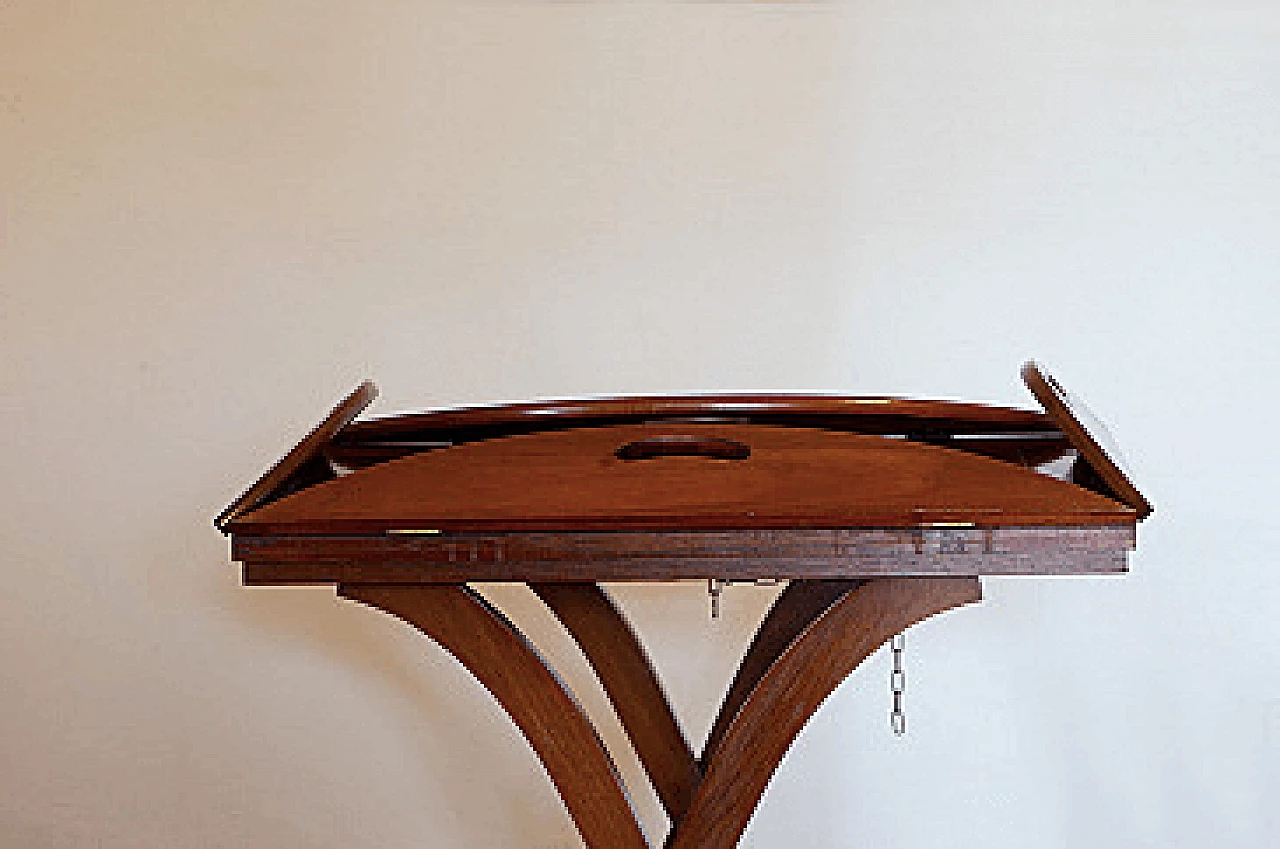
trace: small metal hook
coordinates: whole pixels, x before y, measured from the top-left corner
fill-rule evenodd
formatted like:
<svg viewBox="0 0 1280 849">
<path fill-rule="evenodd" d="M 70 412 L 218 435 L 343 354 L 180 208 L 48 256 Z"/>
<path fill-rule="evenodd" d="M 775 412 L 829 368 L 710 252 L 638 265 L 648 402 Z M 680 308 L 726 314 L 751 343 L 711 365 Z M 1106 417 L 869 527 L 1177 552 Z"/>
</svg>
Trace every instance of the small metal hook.
<svg viewBox="0 0 1280 849">
<path fill-rule="evenodd" d="M 708 581 L 708 592 L 710 599 L 710 617 L 714 620 L 719 618 L 720 614 L 720 603 L 723 587 L 727 585 L 727 581 L 711 577 Z"/>
</svg>

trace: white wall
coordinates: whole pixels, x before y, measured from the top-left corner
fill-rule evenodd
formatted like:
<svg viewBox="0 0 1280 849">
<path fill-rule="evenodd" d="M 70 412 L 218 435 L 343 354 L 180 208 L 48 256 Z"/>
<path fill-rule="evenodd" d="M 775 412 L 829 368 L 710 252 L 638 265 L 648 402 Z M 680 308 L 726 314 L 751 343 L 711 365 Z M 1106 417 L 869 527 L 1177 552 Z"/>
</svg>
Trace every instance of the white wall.
<svg viewBox="0 0 1280 849">
<path fill-rule="evenodd" d="M 210 518 L 364 375 L 384 387 L 375 410 L 585 393 L 780 390 L 907 394 L 1030 403 L 1015 374 L 1024 357 L 1041 357 L 1108 419 L 1157 507 L 1126 579 L 987 581 L 987 603 L 934 620 L 910 634 L 910 736 L 889 736 L 884 656 L 854 675 L 822 709 L 778 774 L 744 842 L 749 847 L 1064 849 L 1275 846 L 1279 841 L 1280 635 L 1275 555 L 1280 275 L 1280 7 L 1266 2 L 855 2 L 766 5 L 738 3 L 141 2 L 0 2 L 0 284 L 3 296 L 0 653 L 0 847 L 343 847 L 569 847 L 579 845 L 568 818 L 515 730 L 453 660 L 395 623 L 317 589 L 243 589 Z M 620 589 L 698 739 L 769 592 L 731 590 L 726 619 L 709 624 L 700 586 Z M 617 727 L 574 650 L 556 641 L 550 650 L 617 745 Z M 530 598 L 500 587 L 491 592 L 545 640 L 555 632 Z M 636 796 L 651 833 L 664 825 L 650 791 Z"/>
</svg>

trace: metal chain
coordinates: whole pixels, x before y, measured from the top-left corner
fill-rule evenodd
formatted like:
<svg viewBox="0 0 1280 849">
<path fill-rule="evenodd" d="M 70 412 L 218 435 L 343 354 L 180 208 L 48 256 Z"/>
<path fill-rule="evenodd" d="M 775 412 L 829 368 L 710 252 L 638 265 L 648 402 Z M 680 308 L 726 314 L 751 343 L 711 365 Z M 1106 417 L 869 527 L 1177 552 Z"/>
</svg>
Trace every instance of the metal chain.
<svg viewBox="0 0 1280 849">
<path fill-rule="evenodd" d="M 895 736 L 903 736 L 906 732 L 906 718 L 903 708 L 903 702 L 906 685 L 906 677 L 903 665 L 903 656 L 905 649 L 905 634 L 900 633 L 894 636 L 891 641 L 892 661 L 892 669 L 890 677 L 890 686 L 892 697 L 892 707 L 890 715 L 891 727 Z"/>
<path fill-rule="evenodd" d="M 904 736 L 907 728 L 906 717 L 903 706 L 906 686 L 906 677 L 903 660 L 905 649 L 905 633 L 899 633 L 891 639 L 892 667 L 890 678 L 890 686 L 892 701 L 890 716 L 891 728 L 895 736 Z M 722 593 L 724 588 L 736 582 L 731 580 L 710 578 L 707 583 L 707 589 L 710 600 L 711 619 L 719 619 Z M 772 585 L 775 581 L 754 581 L 759 585 Z M 749 580 L 738 583 L 751 583 Z"/>
</svg>

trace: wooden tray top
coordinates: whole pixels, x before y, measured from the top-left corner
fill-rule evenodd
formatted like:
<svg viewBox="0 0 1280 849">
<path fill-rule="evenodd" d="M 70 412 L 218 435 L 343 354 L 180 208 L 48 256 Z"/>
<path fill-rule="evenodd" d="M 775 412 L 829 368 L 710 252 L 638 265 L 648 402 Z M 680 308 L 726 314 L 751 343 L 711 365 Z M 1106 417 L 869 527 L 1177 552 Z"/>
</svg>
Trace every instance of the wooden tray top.
<svg viewBox="0 0 1280 849">
<path fill-rule="evenodd" d="M 352 422 L 376 394 L 366 382 L 218 519 L 251 582 L 439 580 L 613 580 L 694 577 L 844 577 L 874 574 L 1028 574 L 1123 571 L 1136 526 L 1151 508 L 1066 406 L 1053 402 L 1044 412 L 946 401 L 794 395 L 619 398 L 540 402 L 417 413 Z M 1038 367 L 1027 364 L 1028 383 L 1038 394 L 1047 386 Z"/>
</svg>

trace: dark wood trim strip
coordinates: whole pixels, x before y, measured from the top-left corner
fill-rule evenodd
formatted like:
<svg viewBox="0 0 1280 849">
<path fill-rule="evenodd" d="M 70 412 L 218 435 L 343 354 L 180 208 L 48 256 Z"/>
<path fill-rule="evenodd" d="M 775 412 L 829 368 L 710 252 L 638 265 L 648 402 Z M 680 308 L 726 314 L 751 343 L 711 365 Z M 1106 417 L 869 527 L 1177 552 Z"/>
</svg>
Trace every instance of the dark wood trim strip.
<svg viewBox="0 0 1280 849">
<path fill-rule="evenodd" d="M 702 750 L 701 763 L 705 766 L 713 759 L 715 751 L 748 697 L 775 662 L 805 628 L 845 594 L 859 586 L 863 581 L 851 579 L 792 580 L 779 596 L 760 625 L 721 705 L 720 710 Z"/>
<path fill-rule="evenodd" d="M 1050 552 L 1031 556 L 964 556 L 891 559 L 740 561 L 729 559 L 699 560 L 634 560 L 573 564 L 487 564 L 472 568 L 462 564 L 439 566 L 410 563 L 363 564 L 359 563 L 248 562 L 243 565 L 243 583 L 247 586 L 292 585 L 320 585 L 340 583 L 395 584 L 523 581 L 531 579 L 547 581 L 610 582 L 704 580 L 711 577 L 730 580 L 794 579 L 977 576 L 1051 576 L 1125 574 L 1128 568 L 1124 551 L 1089 553 Z"/>
<path fill-rule="evenodd" d="M 375 607 L 406 621 L 447 650 L 485 686 L 517 724 L 546 769 L 588 849 L 649 849 L 615 768 L 595 730 L 574 699 L 515 626 L 468 587 L 461 585 L 380 586 L 345 584 L 339 587 L 339 595 Z"/>
<path fill-rule="evenodd" d="M 736 847 L 772 775 L 791 744 L 820 704 L 858 665 L 895 634 L 925 618 L 960 605 L 980 601 L 981 593 L 978 579 L 889 579 L 869 581 L 845 594 L 803 632 L 768 670 L 738 713 L 709 763 L 689 813 L 666 842 L 669 849 L 732 849 Z"/>
<path fill-rule="evenodd" d="M 672 822 L 678 822 L 685 816 L 701 776 L 697 762 L 639 638 L 604 589 L 593 583 L 530 583 L 530 587 L 564 625 L 583 652 L 598 677 Z"/>
<path fill-rule="evenodd" d="M 1091 527 L 859 529 L 804 531 L 760 531 L 748 533 L 650 532 L 371 536 L 363 537 L 233 537 L 232 558 L 244 564 L 247 583 L 457 583 L 469 581 L 598 581 L 783 578 L 849 578 L 906 575 L 929 576 L 999 574 L 1057 575 L 1123 572 L 1136 539 L 1134 526 Z"/>
</svg>

